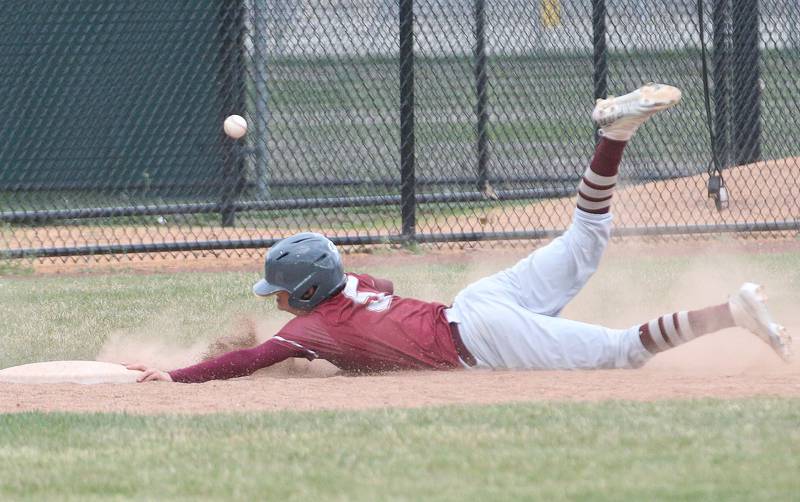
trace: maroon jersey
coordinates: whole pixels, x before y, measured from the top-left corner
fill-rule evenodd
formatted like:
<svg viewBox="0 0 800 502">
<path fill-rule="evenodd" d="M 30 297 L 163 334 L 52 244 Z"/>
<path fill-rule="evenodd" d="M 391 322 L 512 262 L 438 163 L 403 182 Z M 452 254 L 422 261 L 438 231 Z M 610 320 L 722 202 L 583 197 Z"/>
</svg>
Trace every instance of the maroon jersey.
<svg viewBox="0 0 800 502">
<path fill-rule="evenodd" d="M 365 274 L 349 274 L 344 291 L 322 303 L 309 313 L 295 318 L 284 326 L 275 336 L 257 347 L 233 352 L 190 367 L 171 371 L 170 375 L 176 382 L 199 382 L 243 376 L 290 357 L 321 358 L 329 361 L 345 371 L 365 372 L 407 369 L 449 369 L 462 367 L 451 337 L 450 327 L 444 313 L 445 305 L 394 296 L 391 282 L 374 278 Z"/>
<path fill-rule="evenodd" d="M 323 302 L 307 315 L 299 316 L 287 323 L 273 339 L 286 346 L 298 349 L 309 359 L 322 358 L 347 371 L 380 371 L 402 369 L 445 369 L 461 367 L 444 312 L 446 305 L 395 296 L 388 291 L 384 281 L 377 280 L 366 274 L 349 274 L 346 286 L 340 294 Z"/>
</svg>

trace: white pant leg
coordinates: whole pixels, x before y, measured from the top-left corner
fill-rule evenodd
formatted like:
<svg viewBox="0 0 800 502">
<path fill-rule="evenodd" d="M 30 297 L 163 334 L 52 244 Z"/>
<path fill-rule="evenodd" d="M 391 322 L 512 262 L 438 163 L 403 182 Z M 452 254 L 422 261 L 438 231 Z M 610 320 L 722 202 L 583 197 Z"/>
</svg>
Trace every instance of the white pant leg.
<svg viewBox="0 0 800 502">
<path fill-rule="evenodd" d="M 477 367 L 496 369 L 536 369 L 545 370 L 568 369 L 635 368 L 644 364 L 651 356 L 639 339 L 637 326 L 624 330 L 611 329 L 595 325 L 534 313 L 518 305 L 505 301 L 503 297 L 486 295 L 478 297 L 468 296 L 455 303 L 448 313 L 449 320 L 459 322 L 460 333 L 465 345 L 478 362 Z"/>
<path fill-rule="evenodd" d="M 612 218 L 610 214 L 597 215 L 576 210 L 572 225 L 564 234 L 508 269 L 473 283 L 458 294 L 448 317 L 451 321 L 459 322 L 465 345 L 483 365 L 493 368 L 559 369 L 639 367 L 650 357 L 639 340 L 638 329 L 616 330 L 555 317 L 580 290 L 597 268 L 610 236 Z"/>
<path fill-rule="evenodd" d="M 576 209 L 570 228 L 562 235 L 547 245 L 535 251 L 508 270 L 500 273 L 513 285 L 517 301 L 534 312 L 555 317 L 580 290 L 596 270 L 606 248 L 610 236 L 612 221 L 611 214 L 596 215 Z"/>
</svg>

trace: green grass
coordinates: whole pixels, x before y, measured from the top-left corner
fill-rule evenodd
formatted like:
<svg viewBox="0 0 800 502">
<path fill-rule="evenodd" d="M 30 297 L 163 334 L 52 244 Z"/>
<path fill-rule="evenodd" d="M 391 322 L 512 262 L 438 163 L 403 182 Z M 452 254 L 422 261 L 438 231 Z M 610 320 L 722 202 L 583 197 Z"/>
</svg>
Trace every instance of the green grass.
<svg viewBox="0 0 800 502">
<path fill-rule="evenodd" d="M 0 276 L 21 276 L 33 274 L 34 270 L 30 265 L 23 260 L 16 260 L 0 259 Z"/>
<path fill-rule="evenodd" d="M 599 404 L 552 403 L 353 412 L 277 413 L 183 417 L 32 413 L 0 416 L 0 498 L 7 500 L 22 498 L 56 500 L 122 499 L 343 500 L 658 500 L 791 500 L 800 486 L 800 400 L 757 399 L 736 401 L 695 401 L 650 403 L 610 402 Z"/>
</svg>

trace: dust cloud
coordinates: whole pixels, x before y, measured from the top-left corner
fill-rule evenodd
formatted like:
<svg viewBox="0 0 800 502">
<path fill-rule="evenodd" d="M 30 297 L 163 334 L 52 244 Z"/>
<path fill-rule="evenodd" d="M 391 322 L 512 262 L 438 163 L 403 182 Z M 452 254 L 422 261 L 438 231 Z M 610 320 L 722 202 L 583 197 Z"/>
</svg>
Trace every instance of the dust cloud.
<svg viewBox="0 0 800 502">
<path fill-rule="evenodd" d="M 666 242 L 660 250 L 658 244 L 647 244 L 637 251 L 625 245 L 616 248 L 612 245 L 608 253 L 608 270 L 602 263 L 598 272 L 578 298 L 565 309 L 564 316 L 617 328 L 625 328 L 644 323 L 661 315 L 682 310 L 692 310 L 723 303 L 745 282 L 754 282 L 764 286 L 768 299 L 768 305 L 775 321 L 785 326 L 790 334 L 797 333 L 800 326 L 800 314 L 793 307 L 792 289 L 785 276 L 745 258 L 745 250 L 728 249 L 721 253 L 715 241 L 704 243 L 691 243 L 681 252 L 682 243 Z M 786 365 L 768 345 L 745 329 L 731 328 L 704 336 L 656 356 L 643 367 L 642 371 L 668 372 L 699 376 L 797 372 L 799 368 L 797 361 Z M 635 272 L 624 269 L 626 261 L 646 262 L 651 255 L 661 256 L 656 263 Z M 673 270 L 651 272 L 661 262 L 668 262 L 662 256 L 673 256 L 680 264 Z M 638 254 L 635 260 L 629 260 L 631 253 Z M 666 276 L 669 283 L 663 283 Z"/>
<path fill-rule="evenodd" d="M 98 361 L 131 364 L 137 363 L 164 370 L 170 370 L 190 365 L 200 361 L 203 354 L 207 349 L 207 342 L 197 342 L 188 346 L 179 344 L 173 341 L 148 337 L 131 336 L 123 331 L 112 334 L 100 350 L 95 359 Z"/>
<path fill-rule="evenodd" d="M 222 331 L 222 335 L 206 340 L 200 340 L 187 345 L 177 342 L 182 336 L 182 330 L 166 319 L 176 319 L 180 317 L 174 314 L 158 316 L 159 321 L 152 321 L 134 331 L 121 331 L 113 333 L 99 351 L 95 359 L 99 361 L 121 363 L 138 363 L 168 371 L 189 366 L 221 355 L 231 351 L 255 347 L 273 336 L 285 323 L 285 319 L 258 317 L 254 315 L 233 317 Z M 331 376 L 338 373 L 338 368 L 325 361 L 309 361 L 302 359 L 290 359 L 256 372 L 255 376 L 286 377 L 322 377 Z M 161 324 L 158 328 L 153 326 Z"/>
</svg>

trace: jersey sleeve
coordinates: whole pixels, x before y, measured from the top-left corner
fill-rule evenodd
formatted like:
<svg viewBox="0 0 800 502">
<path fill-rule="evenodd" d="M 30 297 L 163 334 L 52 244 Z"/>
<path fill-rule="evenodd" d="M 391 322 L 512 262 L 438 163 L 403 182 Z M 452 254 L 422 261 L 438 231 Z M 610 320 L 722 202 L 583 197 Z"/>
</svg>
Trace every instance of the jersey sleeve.
<svg viewBox="0 0 800 502">
<path fill-rule="evenodd" d="M 289 344 L 283 344 L 274 337 L 256 347 L 230 352 L 213 359 L 188 367 L 168 372 L 174 382 L 189 383 L 198 383 L 211 380 L 235 378 L 251 374 L 259 369 L 266 367 L 292 357 L 301 357 L 306 356 L 302 350 Z"/>
<path fill-rule="evenodd" d="M 379 278 L 376 278 L 368 274 L 352 274 L 362 282 L 368 286 L 376 290 L 390 295 L 394 294 L 393 282 L 391 280 Z"/>
</svg>

